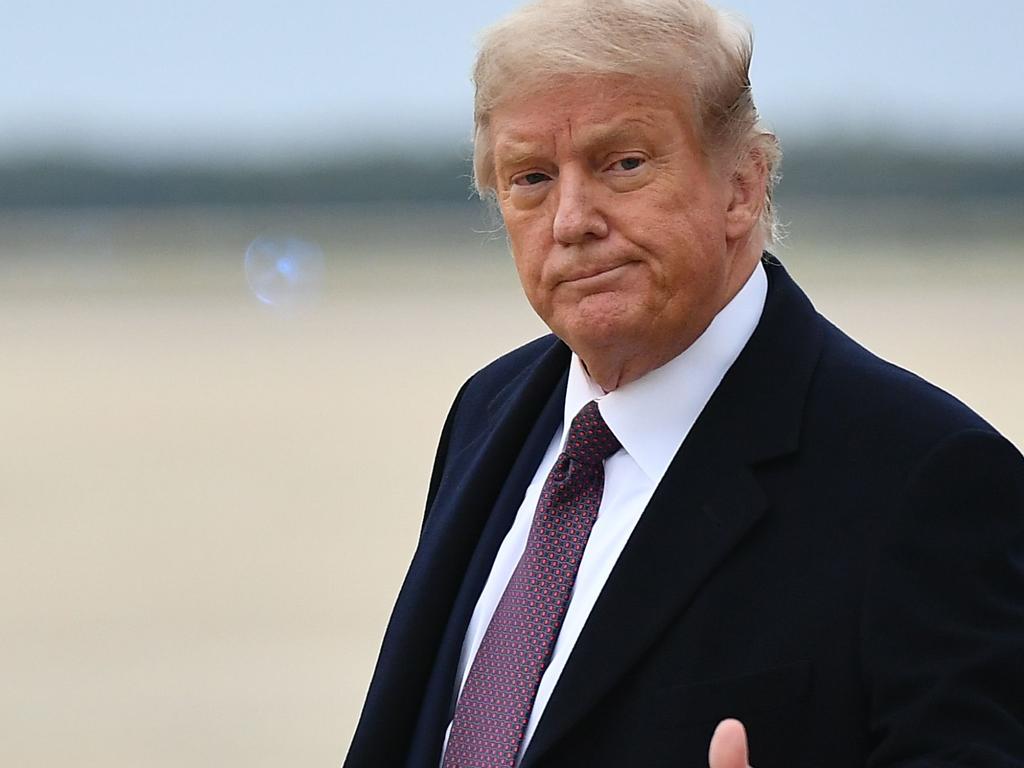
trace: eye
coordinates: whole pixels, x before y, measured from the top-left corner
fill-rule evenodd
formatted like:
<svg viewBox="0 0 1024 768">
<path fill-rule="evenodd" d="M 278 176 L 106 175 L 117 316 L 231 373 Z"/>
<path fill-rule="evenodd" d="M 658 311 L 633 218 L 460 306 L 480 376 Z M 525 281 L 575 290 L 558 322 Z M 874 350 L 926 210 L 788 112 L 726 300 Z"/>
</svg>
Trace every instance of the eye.
<svg viewBox="0 0 1024 768">
<path fill-rule="evenodd" d="M 547 174 L 540 172 L 530 172 L 516 177 L 512 181 L 513 185 L 520 186 L 533 186 L 542 183 L 550 178 Z"/>
<path fill-rule="evenodd" d="M 638 156 L 627 156 L 613 162 L 609 170 L 628 172 L 638 170 L 646 162 L 645 158 Z"/>
</svg>

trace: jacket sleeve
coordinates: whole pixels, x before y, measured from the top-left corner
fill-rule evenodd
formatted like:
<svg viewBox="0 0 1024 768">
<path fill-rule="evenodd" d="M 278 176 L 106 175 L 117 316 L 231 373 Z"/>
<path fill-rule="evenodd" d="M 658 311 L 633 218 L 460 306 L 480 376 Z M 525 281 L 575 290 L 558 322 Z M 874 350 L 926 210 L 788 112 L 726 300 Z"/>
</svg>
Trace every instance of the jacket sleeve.
<svg viewBox="0 0 1024 768">
<path fill-rule="evenodd" d="M 910 476 L 897 512 L 882 542 L 867 587 L 861 634 L 873 749 L 868 768 L 968 766 L 972 768 L 999 768 L 1024 765 L 1024 459 L 1008 441 L 992 431 L 972 429 L 952 434 L 931 450 Z"/>
</svg>

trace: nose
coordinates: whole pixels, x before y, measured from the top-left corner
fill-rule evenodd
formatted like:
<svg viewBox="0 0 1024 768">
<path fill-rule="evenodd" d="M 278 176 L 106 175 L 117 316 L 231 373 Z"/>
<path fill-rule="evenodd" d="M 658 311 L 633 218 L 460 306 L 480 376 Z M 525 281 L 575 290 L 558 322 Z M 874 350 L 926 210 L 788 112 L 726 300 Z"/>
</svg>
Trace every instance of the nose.
<svg viewBox="0 0 1024 768">
<path fill-rule="evenodd" d="M 608 236 L 608 225 L 604 216 L 595 202 L 597 190 L 593 188 L 594 182 L 590 180 L 585 172 L 566 169 L 559 174 L 557 207 L 553 222 L 553 236 L 555 241 L 563 245 L 580 244 L 591 239 L 600 239 Z"/>
</svg>

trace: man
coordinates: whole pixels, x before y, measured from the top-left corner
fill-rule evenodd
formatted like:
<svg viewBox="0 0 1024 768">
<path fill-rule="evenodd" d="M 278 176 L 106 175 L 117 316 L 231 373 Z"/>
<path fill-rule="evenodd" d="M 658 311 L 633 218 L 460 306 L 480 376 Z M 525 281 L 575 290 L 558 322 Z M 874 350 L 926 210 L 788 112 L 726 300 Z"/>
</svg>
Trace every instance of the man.
<svg viewBox="0 0 1024 768">
<path fill-rule="evenodd" d="M 441 435 L 419 547 L 396 605 L 346 766 L 466 766 L 747 766 L 1024 766 L 1024 460 L 1006 440 L 954 398 L 869 354 L 824 320 L 765 248 L 773 232 L 770 193 L 779 158 L 775 139 L 759 126 L 749 87 L 750 38 L 735 22 L 697 0 L 540 0 L 489 31 L 477 60 L 475 172 L 480 190 L 496 196 L 527 299 L 554 332 L 481 369 L 460 390 Z"/>
</svg>

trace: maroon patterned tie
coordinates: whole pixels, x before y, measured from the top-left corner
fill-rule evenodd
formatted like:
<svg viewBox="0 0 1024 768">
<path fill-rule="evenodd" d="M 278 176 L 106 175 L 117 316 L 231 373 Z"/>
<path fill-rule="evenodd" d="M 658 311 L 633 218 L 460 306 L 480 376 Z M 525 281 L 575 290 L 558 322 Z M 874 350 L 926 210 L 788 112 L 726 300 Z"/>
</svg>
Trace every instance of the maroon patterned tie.
<svg viewBox="0 0 1024 768">
<path fill-rule="evenodd" d="M 604 486 L 604 460 L 621 446 L 602 418 L 595 401 L 589 402 L 573 419 L 563 452 L 558 457 L 543 486 L 524 551 L 487 628 L 458 701 L 442 768 L 510 768 L 514 765 L 542 675 L 555 645 L 587 541 L 598 513 Z"/>
</svg>

